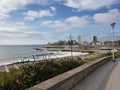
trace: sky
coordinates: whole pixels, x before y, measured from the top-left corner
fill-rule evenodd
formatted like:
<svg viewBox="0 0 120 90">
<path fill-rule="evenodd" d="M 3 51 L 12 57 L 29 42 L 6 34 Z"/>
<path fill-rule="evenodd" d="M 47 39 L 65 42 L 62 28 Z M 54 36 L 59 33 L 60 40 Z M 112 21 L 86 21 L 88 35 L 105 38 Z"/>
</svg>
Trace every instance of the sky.
<svg viewBox="0 0 120 90">
<path fill-rule="evenodd" d="M 25 45 L 46 44 L 49 42 L 55 42 L 59 40 L 69 40 L 69 36 L 72 35 L 73 39 L 76 39 L 78 35 L 80 35 L 82 40 L 82 41 L 86 41 L 91 42 L 94 35 L 98 37 L 98 40 L 103 41 L 112 40 L 112 28 L 110 24 L 114 22 L 116 23 L 115 26 L 114 30 L 115 34 L 115 40 L 120 40 L 120 0 L 0 0 L 0 45 Z"/>
</svg>

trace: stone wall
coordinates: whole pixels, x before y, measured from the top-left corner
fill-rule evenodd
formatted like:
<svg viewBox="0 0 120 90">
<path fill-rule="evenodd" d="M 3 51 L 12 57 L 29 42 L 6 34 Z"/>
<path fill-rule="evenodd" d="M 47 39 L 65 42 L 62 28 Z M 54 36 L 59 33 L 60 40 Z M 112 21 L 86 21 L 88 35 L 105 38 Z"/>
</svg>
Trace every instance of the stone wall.
<svg viewBox="0 0 120 90">
<path fill-rule="evenodd" d="M 43 82 L 32 87 L 26 90 L 69 90 L 77 84 L 83 79 L 89 75 L 89 74 L 102 65 L 107 62 L 111 60 L 112 58 L 113 57 L 110 56 L 106 57 L 90 62 L 83 65 L 79 67 L 73 69 L 69 71 L 59 75 Z"/>
</svg>

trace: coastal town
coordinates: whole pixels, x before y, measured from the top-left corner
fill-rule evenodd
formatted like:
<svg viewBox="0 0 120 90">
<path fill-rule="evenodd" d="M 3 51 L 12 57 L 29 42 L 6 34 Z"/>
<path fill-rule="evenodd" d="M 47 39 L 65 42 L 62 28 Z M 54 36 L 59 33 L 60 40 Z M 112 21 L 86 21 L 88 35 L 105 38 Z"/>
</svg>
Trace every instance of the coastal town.
<svg viewBox="0 0 120 90">
<path fill-rule="evenodd" d="M 80 35 L 79 34 L 75 41 L 74 39 L 68 40 L 60 40 L 56 42 L 51 43 L 50 41 L 47 46 L 49 46 L 46 48 L 50 48 L 50 46 L 53 46 L 54 49 L 57 45 L 57 47 L 62 47 L 66 45 L 69 45 L 67 46 L 72 45 L 73 45 L 73 48 L 77 48 L 77 51 L 79 47 L 79 49 L 90 50 L 96 49 L 107 50 L 112 50 L 113 46 L 112 48 L 113 44 L 113 43 L 112 39 L 111 41 L 100 41 L 97 36 L 93 36 L 93 38 L 91 38 L 91 42 L 83 41 Z M 114 43 L 114 45 L 116 49 L 120 49 L 120 40 L 115 40 Z"/>
</svg>

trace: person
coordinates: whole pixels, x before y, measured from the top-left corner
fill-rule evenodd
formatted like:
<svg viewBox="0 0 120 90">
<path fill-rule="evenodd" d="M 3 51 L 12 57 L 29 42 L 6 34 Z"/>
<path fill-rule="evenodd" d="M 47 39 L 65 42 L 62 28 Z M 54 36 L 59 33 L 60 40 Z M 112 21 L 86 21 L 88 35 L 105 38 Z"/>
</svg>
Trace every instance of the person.
<svg viewBox="0 0 120 90">
<path fill-rule="evenodd" d="M 116 62 L 115 57 L 114 53 L 115 55 L 115 51 L 116 52 L 118 51 L 114 48 L 115 49 L 111 50 L 113 61 L 114 62 Z"/>
</svg>

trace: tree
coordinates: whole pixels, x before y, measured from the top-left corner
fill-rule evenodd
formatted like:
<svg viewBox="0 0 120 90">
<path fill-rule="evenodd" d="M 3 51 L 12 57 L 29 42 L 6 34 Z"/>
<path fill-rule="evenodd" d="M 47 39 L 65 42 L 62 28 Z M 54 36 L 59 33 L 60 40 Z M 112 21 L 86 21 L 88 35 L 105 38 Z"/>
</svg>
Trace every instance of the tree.
<svg viewBox="0 0 120 90">
<path fill-rule="evenodd" d="M 69 38 L 70 40 L 68 42 L 70 46 L 71 55 L 72 61 L 73 59 L 73 55 L 72 50 L 73 52 L 73 45 L 72 47 L 73 43 L 73 38 L 70 34 Z"/>
</svg>

